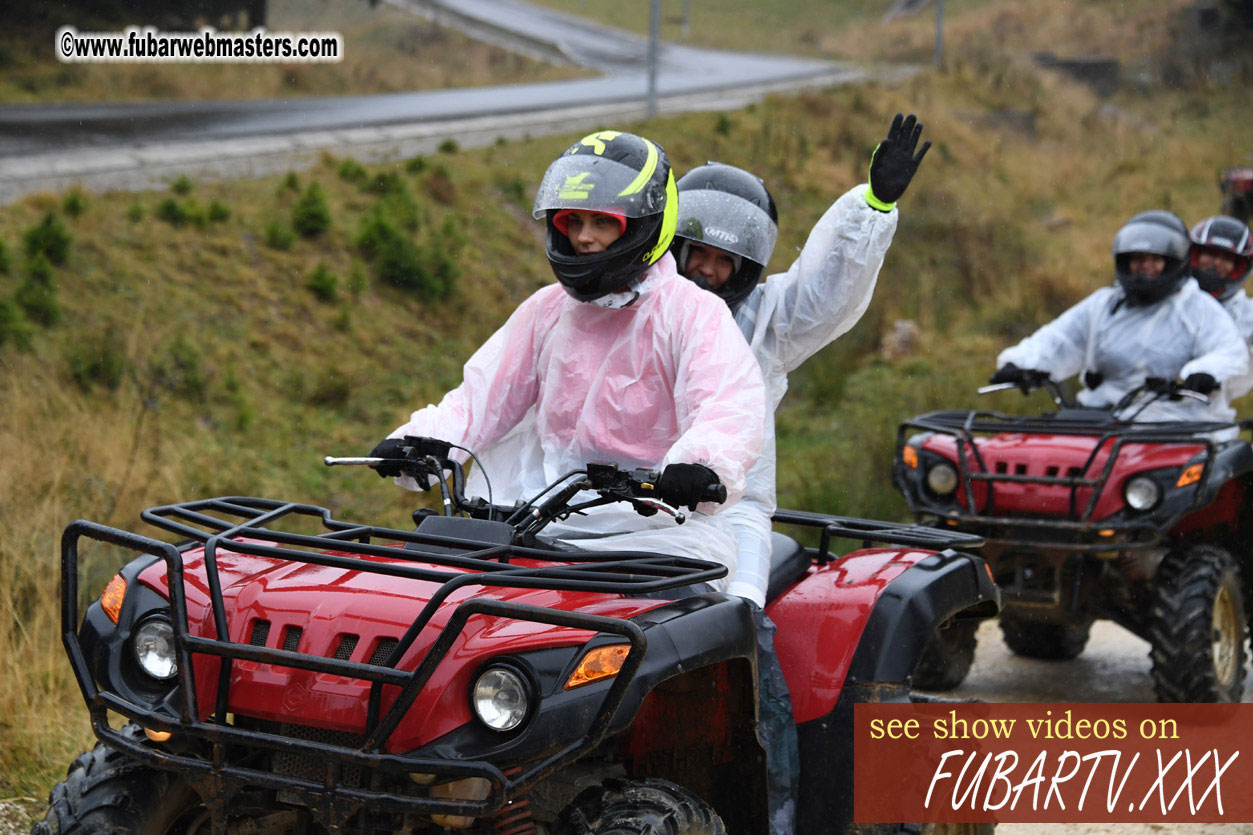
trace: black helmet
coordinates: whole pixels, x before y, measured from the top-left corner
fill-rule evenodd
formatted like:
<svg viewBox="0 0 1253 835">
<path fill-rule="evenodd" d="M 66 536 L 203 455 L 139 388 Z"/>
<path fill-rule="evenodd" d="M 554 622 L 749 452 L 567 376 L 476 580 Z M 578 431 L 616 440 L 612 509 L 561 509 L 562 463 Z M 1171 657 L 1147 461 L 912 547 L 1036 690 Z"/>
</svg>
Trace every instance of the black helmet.
<svg viewBox="0 0 1253 835">
<path fill-rule="evenodd" d="M 695 243 L 714 247 L 736 256 L 738 266 L 728 280 L 714 292 L 733 309 L 747 297 L 759 280 L 775 246 L 778 230 L 776 205 L 760 178 L 731 165 L 710 162 L 689 171 L 678 182 L 678 217 L 673 248 L 680 273 L 686 274 L 690 244 Z M 709 290 L 703 278 L 692 279 L 699 285 Z"/>
<path fill-rule="evenodd" d="M 1115 236 L 1112 249 L 1115 263 L 1117 281 L 1122 287 L 1131 305 L 1151 304 L 1165 298 L 1177 290 L 1189 276 L 1189 254 L 1190 244 L 1187 227 L 1181 219 L 1170 211 L 1152 210 L 1136 214 L 1122 226 Z M 1138 253 L 1161 255 L 1166 262 L 1161 274 L 1154 276 L 1131 273 L 1129 265 L 1131 256 Z"/>
<path fill-rule="evenodd" d="M 1191 256 L 1192 273 L 1201 288 L 1221 301 L 1228 299 L 1240 289 L 1248 278 L 1253 257 L 1253 237 L 1248 226 L 1234 217 L 1219 215 L 1204 220 L 1194 226 L 1190 236 L 1193 245 Z M 1220 274 L 1215 268 L 1199 269 L 1196 264 L 1197 256 L 1205 250 L 1225 252 L 1235 258 L 1235 264 L 1228 274 Z"/>
<path fill-rule="evenodd" d="M 581 301 L 593 301 L 631 283 L 665 254 L 673 238 L 677 205 L 674 180 L 665 151 L 653 142 L 633 134 L 607 130 L 588 135 L 567 149 L 546 171 L 535 200 L 534 217 L 545 216 L 548 227 L 546 253 L 556 277 L 570 295 Z M 602 252 L 578 255 L 565 235 L 553 223 L 554 214 L 563 209 L 601 212 L 625 218 L 625 232 Z"/>
</svg>

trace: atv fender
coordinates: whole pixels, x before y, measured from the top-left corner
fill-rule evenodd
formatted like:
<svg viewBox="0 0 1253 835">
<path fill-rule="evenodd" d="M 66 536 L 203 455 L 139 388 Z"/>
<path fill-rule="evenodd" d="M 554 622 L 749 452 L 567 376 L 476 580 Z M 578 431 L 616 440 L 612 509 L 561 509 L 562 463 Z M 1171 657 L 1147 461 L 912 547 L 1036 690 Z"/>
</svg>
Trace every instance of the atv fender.
<svg viewBox="0 0 1253 835">
<path fill-rule="evenodd" d="M 817 569 L 769 606 L 766 611 L 778 627 L 776 647 L 791 693 L 795 720 L 800 724 L 829 715 L 839 700 L 845 684 L 892 683 L 907 685 L 919 658 L 937 627 L 954 616 L 990 617 L 999 610 L 999 594 L 981 558 L 952 551 L 930 553 L 909 549 L 863 549 Z"/>
</svg>

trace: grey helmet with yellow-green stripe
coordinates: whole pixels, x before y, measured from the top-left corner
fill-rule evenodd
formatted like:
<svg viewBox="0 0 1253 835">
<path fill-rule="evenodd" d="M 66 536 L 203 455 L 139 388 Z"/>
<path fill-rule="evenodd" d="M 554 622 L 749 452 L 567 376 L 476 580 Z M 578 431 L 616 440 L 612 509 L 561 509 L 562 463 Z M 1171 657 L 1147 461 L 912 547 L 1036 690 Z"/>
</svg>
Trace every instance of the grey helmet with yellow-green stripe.
<svg viewBox="0 0 1253 835">
<path fill-rule="evenodd" d="M 534 217 L 545 217 L 548 226 L 546 253 L 556 277 L 569 294 L 580 301 L 593 301 L 631 284 L 668 251 L 676 227 L 677 199 L 675 182 L 667 156 L 661 146 L 631 133 L 606 130 L 588 135 L 567 149 L 548 169 L 540 185 L 534 205 Z M 564 209 L 601 212 L 626 218 L 625 232 L 602 252 L 577 255 L 566 236 L 553 223 L 554 214 Z"/>
</svg>

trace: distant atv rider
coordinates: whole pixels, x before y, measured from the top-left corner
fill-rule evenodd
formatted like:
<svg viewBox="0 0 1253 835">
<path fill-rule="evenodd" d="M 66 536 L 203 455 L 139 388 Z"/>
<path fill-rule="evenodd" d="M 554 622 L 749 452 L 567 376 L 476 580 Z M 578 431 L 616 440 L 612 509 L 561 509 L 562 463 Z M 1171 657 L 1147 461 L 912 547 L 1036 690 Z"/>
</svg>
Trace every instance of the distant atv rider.
<svg viewBox="0 0 1253 835">
<path fill-rule="evenodd" d="M 1047 377 L 1060 381 L 1081 373 L 1085 388 L 1078 394 L 1079 403 L 1091 407 L 1111 407 L 1130 391 L 1145 384 L 1165 388 L 1167 383 L 1182 380 L 1182 387 L 1210 396 L 1209 404 L 1192 399 L 1158 399 L 1139 414 L 1139 421 L 1227 421 L 1235 416 L 1220 389 L 1223 383 L 1248 371 L 1248 351 L 1228 312 L 1190 278 L 1190 242 L 1186 225 L 1172 212 L 1157 210 L 1136 214 L 1117 232 L 1112 246 L 1117 284 L 1101 288 L 1026 339 L 997 356 L 999 368 L 989 379 L 994 383 L 1014 383 L 1027 390 Z"/>
<path fill-rule="evenodd" d="M 548 168 L 536 197 L 534 214 L 547 222 L 547 255 L 558 282 L 531 295 L 465 364 L 463 382 L 436 404 L 419 410 L 374 449 L 372 457 L 400 458 L 404 435 L 434 437 L 463 447 L 502 467 L 488 470 L 496 501 L 508 503 L 537 494 L 564 474 L 597 460 L 663 470 L 657 486 L 659 499 L 696 510 L 681 528 L 663 513 L 646 518 L 618 505 L 601 506 L 549 527 L 545 533 L 587 549 L 651 551 L 703 558 L 735 568 L 734 534 L 728 522 L 716 515 L 719 506 L 699 501 L 710 485 L 725 484 L 730 505 L 744 492 L 746 474 L 760 455 L 766 400 L 759 370 L 724 305 L 678 276 L 668 249 L 673 236 L 677 204 L 674 179 L 664 150 L 649 140 L 624 132 L 600 131 L 573 144 Z M 494 447 L 509 435 L 509 456 L 493 455 Z M 379 475 L 400 476 L 397 464 L 380 464 Z M 401 487 L 420 488 L 412 478 L 398 477 Z"/>
<path fill-rule="evenodd" d="M 1250 267 L 1253 262 L 1253 237 L 1248 226 L 1234 217 L 1218 215 L 1206 219 L 1196 224 L 1191 231 L 1191 267 L 1193 276 L 1202 290 L 1214 296 L 1231 315 L 1246 344 L 1253 350 L 1253 300 L 1242 290 L 1250 275 Z M 1226 386 L 1228 399 L 1233 400 L 1243 396 L 1253 389 L 1253 362 L 1249 373 L 1228 380 Z"/>
<path fill-rule="evenodd" d="M 773 413 L 788 389 L 787 375 L 823 347 L 848 331 L 866 311 L 899 217 L 894 205 L 904 192 L 931 143 L 916 151 L 923 126 L 911 115 L 898 115 L 872 157 L 868 184 L 857 185 L 839 198 L 817 222 L 800 254 L 786 273 L 776 274 L 759 283 L 777 240 L 777 209 L 761 179 L 736 167 L 712 162 L 691 170 L 678 181 L 679 215 L 673 247 L 681 274 L 725 300 L 764 374 L 767 391 L 767 422 L 762 457 L 750 473 L 744 500 L 726 512 L 735 527 L 739 545 L 739 567 L 729 590 L 764 607 L 771 552 L 771 516 L 776 508 L 776 449 Z"/>
</svg>

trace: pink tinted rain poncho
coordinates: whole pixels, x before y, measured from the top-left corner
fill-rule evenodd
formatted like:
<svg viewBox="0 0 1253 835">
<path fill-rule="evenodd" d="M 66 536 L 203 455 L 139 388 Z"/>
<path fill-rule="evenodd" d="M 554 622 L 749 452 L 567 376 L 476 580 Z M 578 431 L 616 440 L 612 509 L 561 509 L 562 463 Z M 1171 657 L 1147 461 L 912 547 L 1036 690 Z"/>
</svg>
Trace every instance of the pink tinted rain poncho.
<svg viewBox="0 0 1253 835">
<path fill-rule="evenodd" d="M 722 301 L 677 275 L 672 255 L 666 254 L 633 285 L 640 296 L 631 306 L 615 309 L 576 301 L 557 284 L 543 288 L 527 299 L 465 365 L 463 382 L 439 403 L 417 411 L 389 436 L 423 435 L 462 445 L 474 452 L 486 469 L 497 505 L 533 497 L 563 474 L 599 459 L 625 466 L 661 468 L 672 463 L 702 463 L 714 470 L 728 490 L 728 507 L 743 495 L 746 475 L 761 451 L 766 405 L 759 367 Z M 588 549 L 654 551 L 714 560 L 735 571 L 735 536 L 716 505 L 702 504 L 682 527 L 663 514 L 643 518 L 626 504 L 613 504 L 550 526 L 544 532 Z M 481 496 L 480 479 L 471 478 L 470 490 Z M 399 478 L 397 484 L 416 490 L 413 479 Z M 725 578 L 714 585 L 721 591 L 728 585 Z"/>
</svg>

